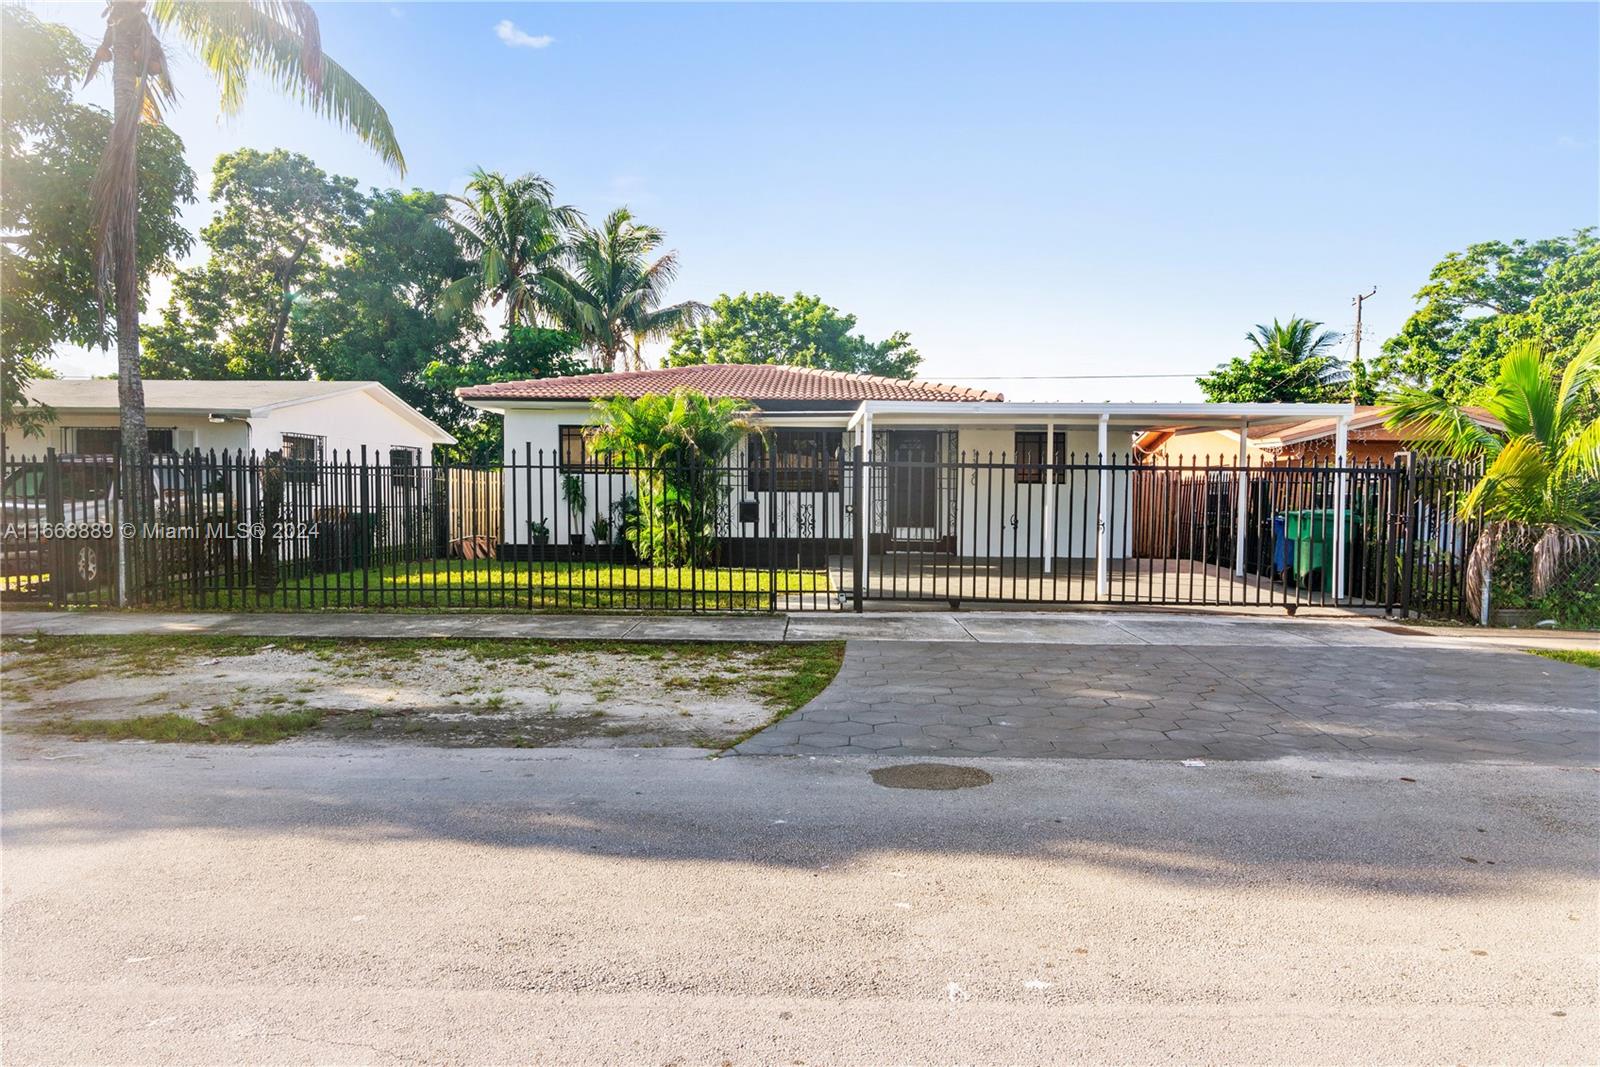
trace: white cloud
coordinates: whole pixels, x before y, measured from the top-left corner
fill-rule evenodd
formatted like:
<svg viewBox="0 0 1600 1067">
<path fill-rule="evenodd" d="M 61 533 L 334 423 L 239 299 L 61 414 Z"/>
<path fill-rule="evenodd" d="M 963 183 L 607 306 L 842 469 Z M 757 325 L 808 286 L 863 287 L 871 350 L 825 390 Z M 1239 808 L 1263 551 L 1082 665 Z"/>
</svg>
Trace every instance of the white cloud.
<svg viewBox="0 0 1600 1067">
<path fill-rule="evenodd" d="M 549 35 L 531 35 L 520 29 L 508 18 L 497 23 L 495 27 L 495 35 L 509 47 L 523 47 L 541 49 L 550 45 L 555 39 Z"/>
</svg>

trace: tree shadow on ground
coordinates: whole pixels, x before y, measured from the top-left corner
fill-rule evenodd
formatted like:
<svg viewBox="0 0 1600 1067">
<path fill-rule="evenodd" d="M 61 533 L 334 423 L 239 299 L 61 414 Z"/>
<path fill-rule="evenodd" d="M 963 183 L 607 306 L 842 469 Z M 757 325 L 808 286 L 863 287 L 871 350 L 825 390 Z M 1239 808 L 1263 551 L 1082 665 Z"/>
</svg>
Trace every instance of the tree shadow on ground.
<svg viewBox="0 0 1600 1067">
<path fill-rule="evenodd" d="M 1596 870 L 1599 810 L 1592 771 L 1560 768 L 1454 767 L 1297 760 L 1188 767 L 1157 761 L 953 761 L 985 767 L 994 784 L 946 792 L 883 788 L 867 772 L 891 762 L 866 758 L 700 758 L 682 752 L 459 750 L 311 742 L 254 749 L 10 741 L 5 759 L 4 838 L 7 849 L 112 842 L 142 834 L 217 834 L 251 845 L 300 837 L 335 843 L 456 843 L 525 853 L 545 868 L 565 854 L 817 872 L 876 856 L 921 854 L 1085 866 L 1195 887 L 1284 883 L 1386 894 L 1497 894 L 1543 878 L 1591 878 Z"/>
</svg>

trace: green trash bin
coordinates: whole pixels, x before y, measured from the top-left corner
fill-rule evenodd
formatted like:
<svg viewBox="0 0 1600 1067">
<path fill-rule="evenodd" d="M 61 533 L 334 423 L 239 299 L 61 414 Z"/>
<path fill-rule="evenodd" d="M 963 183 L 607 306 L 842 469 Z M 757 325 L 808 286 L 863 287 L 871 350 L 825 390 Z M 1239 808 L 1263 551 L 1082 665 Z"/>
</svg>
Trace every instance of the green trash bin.
<svg viewBox="0 0 1600 1067">
<path fill-rule="evenodd" d="M 1285 538 L 1293 545 L 1291 569 L 1297 585 L 1306 586 L 1313 573 L 1320 573 L 1322 590 L 1330 594 L 1334 593 L 1333 558 L 1334 536 L 1333 509 L 1292 510 L 1285 514 Z M 1351 542 L 1351 513 L 1348 509 L 1344 512 L 1345 540 L 1347 559 Z"/>
</svg>

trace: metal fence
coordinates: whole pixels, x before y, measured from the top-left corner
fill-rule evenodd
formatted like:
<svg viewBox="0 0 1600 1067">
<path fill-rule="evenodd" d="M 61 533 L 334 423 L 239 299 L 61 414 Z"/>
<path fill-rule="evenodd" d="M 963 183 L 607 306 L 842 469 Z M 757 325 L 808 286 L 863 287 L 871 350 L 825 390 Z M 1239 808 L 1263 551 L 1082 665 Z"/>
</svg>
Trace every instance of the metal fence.
<svg viewBox="0 0 1600 1067">
<path fill-rule="evenodd" d="M 4 457 L 0 496 L 4 514 L 2 598 L 65 606 L 146 606 L 192 609 L 610 609 L 688 611 L 860 610 L 870 602 L 1264 606 L 1339 605 L 1455 616 L 1465 612 L 1464 565 L 1477 530 L 1456 518 L 1456 503 L 1477 476 L 1468 467 L 1419 461 L 1349 465 L 1145 464 L 1130 456 L 1053 456 L 1050 463 L 932 448 L 915 459 L 856 448 L 787 462 L 775 450 L 716 465 L 645 466 L 516 450 L 497 466 L 395 465 L 352 454 L 313 464 L 270 455 L 167 454 L 130 462 L 103 456 Z"/>
<path fill-rule="evenodd" d="M 1461 570 L 1475 527 L 1456 518 L 1455 503 L 1477 477 L 1468 467 L 1405 458 L 1393 464 L 1149 463 L 1130 456 L 1058 454 L 1048 466 L 995 454 L 916 463 L 877 459 L 866 464 L 874 505 L 862 594 L 865 600 L 1139 605 L 1346 606 L 1459 615 L 1462 610 Z M 935 499 L 909 525 L 904 517 L 907 484 L 921 487 Z"/>
</svg>

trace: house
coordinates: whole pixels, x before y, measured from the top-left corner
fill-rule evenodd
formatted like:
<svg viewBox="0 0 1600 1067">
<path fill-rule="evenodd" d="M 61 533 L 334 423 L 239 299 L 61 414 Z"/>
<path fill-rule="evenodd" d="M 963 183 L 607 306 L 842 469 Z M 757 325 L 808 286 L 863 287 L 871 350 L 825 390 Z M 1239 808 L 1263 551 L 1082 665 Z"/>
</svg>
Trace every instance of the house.
<svg viewBox="0 0 1600 1067">
<path fill-rule="evenodd" d="M 371 462 L 394 466 L 422 466 L 431 462 L 433 446 L 453 444 L 455 438 L 376 381 L 146 380 L 144 384 L 149 442 L 152 453 L 208 452 L 239 454 L 280 452 L 288 459 L 319 462 L 366 453 Z M 42 379 L 28 385 L 29 401 L 53 409 L 55 419 L 34 436 L 8 429 L 4 443 L 6 455 L 20 457 L 40 456 L 51 447 L 64 454 L 105 455 L 116 451 L 119 438 L 118 382 L 107 379 Z"/>
<path fill-rule="evenodd" d="M 1339 404 L 1113 404 L 1009 402 L 995 392 L 933 383 L 774 365 L 705 365 L 499 383 L 457 390 L 464 403 L 505 418 L 505 537 L 508 545 L 603 541 L 630 492 L 631 475 L 591 452 L 586 437 L 597 398 L 665 393 L 677 388 L 747 401 L 759 412 L 766 434 L 751 437 L 726 466 L 727 507 L 716 518 L 725 559 L 754 561 L 743 549 L 759 545 L 793 563 L 811 565 L 848 556 L 907 560 L 900 582 L 938 588 L 940 560 L 963 559 L 1049 579 L 1060 563 L 1092 574 L 1090 581 L 1103 593 L 1113 569 L 1135 556 L 1137 514 L 1132 449 L 1140 434 L 1169 425 L 1265 434 L 1314 419 L 1332 420 L 1338 445 L 1353 408 Z M 1247 538 L 1236 537 L 1224 565 L 1229 572 L 1244 574 Z M 852 454 L 856 446 L 865 451 L 858 484 Z M 853 520 L 858 507 L 866 508 L 867 522 Z"/>
<path fill-rule="evenodd" d="M 1148 430 L 1136 439 L 1133 450 L 1141 462 L 1172 463 L 1235 461 L 1239 455 L 1240 429 L 1177 425 Z M 1337 417 L 1320 417 L 1261 431 L 1249 436 L 1246 452 L 1249 463 L 1332 463 L 1336 456 Z M 1412 450 L 1415 434 L 1390 429 L 1385 425 L 1390 409 L 1388 405 L 1358 405 L 1348 421 L 1348 460 L 1352 463 L 1392 463 L 1398 454 Z M 1468 408 L 1467 413 L 1488 430 L 1501 430 L 1500 424 L 1484 410 Z"/>
</svg>

